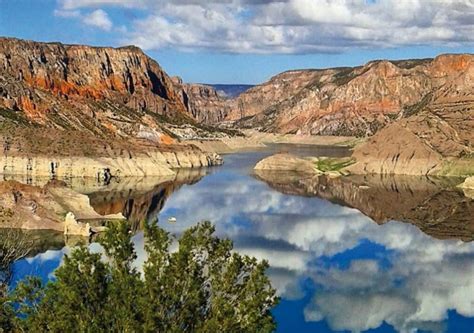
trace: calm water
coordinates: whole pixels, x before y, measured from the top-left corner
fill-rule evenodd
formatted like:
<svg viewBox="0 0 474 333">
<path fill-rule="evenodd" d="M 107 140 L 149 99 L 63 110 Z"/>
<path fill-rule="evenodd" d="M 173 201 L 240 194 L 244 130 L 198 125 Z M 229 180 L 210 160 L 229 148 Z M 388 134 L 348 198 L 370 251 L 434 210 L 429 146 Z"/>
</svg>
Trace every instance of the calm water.
<svg viewBox="0 0 474 333">
<path fill-rule="evenodd" d="M 253 174 L 252 168 L 258 160 L 271 153 L 267 151 L 227 155 L 224 166 L 207 170 L 178 184 L 159 186 L 142 198 L 140 216 L 158 217 L 161 225 L 176 235 L 202 219 L 215 222 L 218 234 L 233 239 L 237 251 L 270 261 L 271 268 L 268 273 L 282 301 L 274 310 L 279 332 L 343 332 L 347 331 L 394 332 L 474 332 L 474 256 L 472 200 L 438 180 L 355 178 L 349 182 L 338 180 L 301 179 L 290 174 Z M 61 235 L 51 233 L 43 237 L 36 236 L 41 246 L 28 257 L 15 262 L 13 284 L 25 275 L 34 274 L 50 278 L 67 250 Z M 338 149 L 299 147 L 296 152 L 301 155 L 322 155 L 343 156 L 347 151 Z M 101 209 L 108 205 L 115 207 L 112 196 L 95 197 L 91 201 Z M 138 231 L 133 240 L 139 247 L 137 265 L 144 261 L 142 232 Z M 296 150 L 294 146 L 276 146 L 270 150 Z M 177 223 L 167 223 L 169 217 L 177 217 Z M 136 205 L 139 200 L 135 197 L 128 207 Z M 410 223 L 397 222 L 392 219 L 400 219 Z"/>
</svg>

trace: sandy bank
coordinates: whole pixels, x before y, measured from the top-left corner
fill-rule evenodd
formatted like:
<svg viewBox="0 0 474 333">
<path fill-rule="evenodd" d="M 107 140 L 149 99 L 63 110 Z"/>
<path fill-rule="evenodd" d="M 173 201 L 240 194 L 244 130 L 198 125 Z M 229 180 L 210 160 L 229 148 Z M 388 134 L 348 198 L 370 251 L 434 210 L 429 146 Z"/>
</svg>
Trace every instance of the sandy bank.
<svg viewBox="0 0 474 333">
<path fill-rule="evenodd" d="M 284 134 L 280 134 L 260 132 L 253 130 L 243 130 L 244 136 L 238 136 L 225 138 L 221 138 L 217 140 L 191 140 L 186 142 L 194 145 L 202 150 L 207 152 L 226 153 L 230 153 L 238 151 L 252 150 L 266 147 L 266 144 L 282 143 L 293 144 L 300 144 L 324 146 L 352 146 L 359 141 L 361 141 L 353 137 L 331 136 L 316 136 Z"/>
</svg>

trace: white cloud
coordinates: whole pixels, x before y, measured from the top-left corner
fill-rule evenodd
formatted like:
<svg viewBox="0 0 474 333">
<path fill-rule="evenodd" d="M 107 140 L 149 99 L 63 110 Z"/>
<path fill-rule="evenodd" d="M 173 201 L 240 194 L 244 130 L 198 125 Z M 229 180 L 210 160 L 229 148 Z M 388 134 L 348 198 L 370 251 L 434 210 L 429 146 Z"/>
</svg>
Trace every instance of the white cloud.
<svg viewBox="0 0 474 333">
<path fill-rule="evenodd" d="M 100 9 L 98 9 L 83 17 L 82 21 L 86 24 L 95 27 L 102 29 L 106 31 L 110 31 L 112 29 L 113 25 L 113 24 L 108 15 L 106 12 Z"/>
<path fill-rule="evenodd" d="M 263 0 L 259 1 L 237 0 L 216 0 L 212 1 L 190 0 L 169 1 L 161 0 L 60 0 L 60 9 L 69 11 L 84 8 L 101 8 L 111 6 L 127 8 L 141 8 L 146 16 L 133 19 L 126 23 L 128 33 L 123 36 L 122 44 L 135 44 L 146 49 L 175 48 L 183 50 L 194 50 L 199 49 L 235 53 L 284 53 L 339 52 L 355 47 L 391 47 L 411 45 L 449 45 L 474 44 L 474 0 L 435 0 L 431 1 L 415 0 L 378 0 L 371 2 L 363 0 Z"/>
<path fill-rule="evenodd" d="M 474 243 L 467 243 L 457 240 L 437 240 L 425 234 L 413 225 L 393 221 L 379 225 L 355 209 L 344 207 L 316 198 L 307 198 L 283 195 L 269 188 L 263 183 L 257 183 L 243 176 L 237 179 L 215 178 L 210 186 L 205 180 L 191 187 L 185 186 L 173 194 L 166 203 L 161 215 L 164 227 L 173 233 L 178 234 L 197 221 L 207 219 L 215 222 L 218 234 L 233 239 L 236 251 L 270 261 L 271 268 L 268 273 L 280 296 L 286 299 L 301 299 L 306 295 L 299 282 L 309 278 L 319 287 L 304 310 L 304 315 L 307 322 L 325 320 L 334 330 L 350 330 L 356 332 L 378 327 L 386 322 L 401 332 L 414 332 L 416 328 L 437 332 L 445 331 L 443 324 L 449 309 L 467 317 L 474 317 L 474 296 L 470 291 L 474 289 Z M 388 266 L 382 268 L 379 259 L 352 259 L 346 269 L 335 265 L 318 265 L 320 258 L 330 258 L 356 247 L 362 239 L 378 244 L 385 249 Z M 170 211 L 179 221 L 175 224 L 165 223 Z"/>
</svg>

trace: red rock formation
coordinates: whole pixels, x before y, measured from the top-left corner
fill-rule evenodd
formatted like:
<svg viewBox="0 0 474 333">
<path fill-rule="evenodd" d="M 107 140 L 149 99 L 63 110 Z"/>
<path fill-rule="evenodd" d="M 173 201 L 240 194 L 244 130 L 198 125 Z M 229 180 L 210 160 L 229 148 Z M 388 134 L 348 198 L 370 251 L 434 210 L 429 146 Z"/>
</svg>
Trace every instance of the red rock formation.
<svg viewBox="0 0 474 333">
<path fill-rule="evenodd" d="M 0 38 L 0 72 L 4 81 L 3 100 L 14 99 L 18 108 L 26 111 L 37 110 L 44 110 L 50 102 L 41 96 L 46 93 L 65 100 L 72 100 L 81 101 L 85 99 L 98 101 L 111 100 L 129 107 L 137 111 L 149 111 L 161 114 L 172 115 L 186 110 L 179 97 L 174 84 L 158 64 L 136 47 L 110 48 L 103 48 L 75 45 L 65 45 L 57 43 L 40 43 L 7 38 Z M 7 83 L 14 81 L 18 82 L 24 86 L 25 90 L 30 92 L 29 103 L 24 103 L 25 96 Z"/>
<path fill-rule="evenodd" d="M 462 55 L 448 55 L 437 57 L 432 63 L 431 69 L 432 85 L 436 88 L 423 100 L 413 107 L 405 110 L 401 119 L 381 130 L 364 144 L 355 149 L 353 156 L 358 162 L 349 169 L 355 173 L 429 174 L 456 175 L 466 176 L 474 173 L 474 56 Z"/>
<path fill-rule="evenodd" d="M 462 55 L 442 55 L 434 59 L 391 61 L 373 61 L 363 66 L 351 68 L 339 68 L 320 70 L 289 71 L 276 76 L 264 84 L 254 87 L 228 103 L 225 119 L 236 121 L 237 126 L 258 128 L 271 132 L 311 134 L 316 135 L 352 135 L 363 136 L 372 135 L 387 124 L 432 103 L 441 103 L 442 99 L 451 104 L 463 101 L 465 96 L 472 95 L 472 89 L 474 61 L 474 55 L 464 54 Z"/>
<path fill-rule="evenodd" d="M 196 89 L 171 79 L 156 62 L 136 47 L 111 48 L 76 45 L 65 45 L 58 43 L 42 43 L 9 38 L 0 38 L 0 120 L 3 125 L 0 129 L 0 139 L 4 144 L 4 153 L 69 155 L 82 156 L 86 154 L 97 156 L 98 150 L 104 151 L 105 156 L 116 156 L 116 152 L 143 151 L 144 140 L 152 141 L 154 145 L 172 145 L 184 135 L 188 138 L 197 133 L 201 137 L 216 135 L 198 124 L 194 118 L 205 120 L 212 115 L 202 116 L 199 112 L 200 102 L 191 100 L 187 95 L 210 99 L 218 97 L 204 87 L 199 95 L 193 93 Z"/>
</svg>

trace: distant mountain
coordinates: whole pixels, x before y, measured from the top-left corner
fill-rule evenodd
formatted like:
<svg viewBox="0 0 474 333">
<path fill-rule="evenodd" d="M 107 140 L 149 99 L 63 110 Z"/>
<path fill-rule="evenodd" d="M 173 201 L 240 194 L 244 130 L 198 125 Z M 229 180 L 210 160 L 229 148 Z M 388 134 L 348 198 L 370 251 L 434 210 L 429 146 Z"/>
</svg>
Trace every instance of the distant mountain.
<svg viewBox="0 0 474 333">
<path fill-rule="evenodd" d="M 224 121 L 236 121 L 235 126 L 257 128 L 267 132 L 292 133 L 316 135 L 370 136 L 387 125 L 424 109 L 434 109 L 441 99 L 446 103 L 445 109 L 453 105 L 463 105 L 460 111 L 465 118 L 472 117 L 474 76 L 474 54 L 445 54 L 432 59 L 421 59 L 397 61 L 378 60 L 369 62 L 365 66 L 311 70 L 298 70 L 285 72 L 243 93 L 230 103 Z"/>
<path fill-rule="evenodd" d="M 211 86 L 215 89 L 222 95 L 226 98 L 234 98 L 238 96 L 254 86 L 253 85 L 243 84 L 209 84 L 209 86 Z"/>
</svg>

